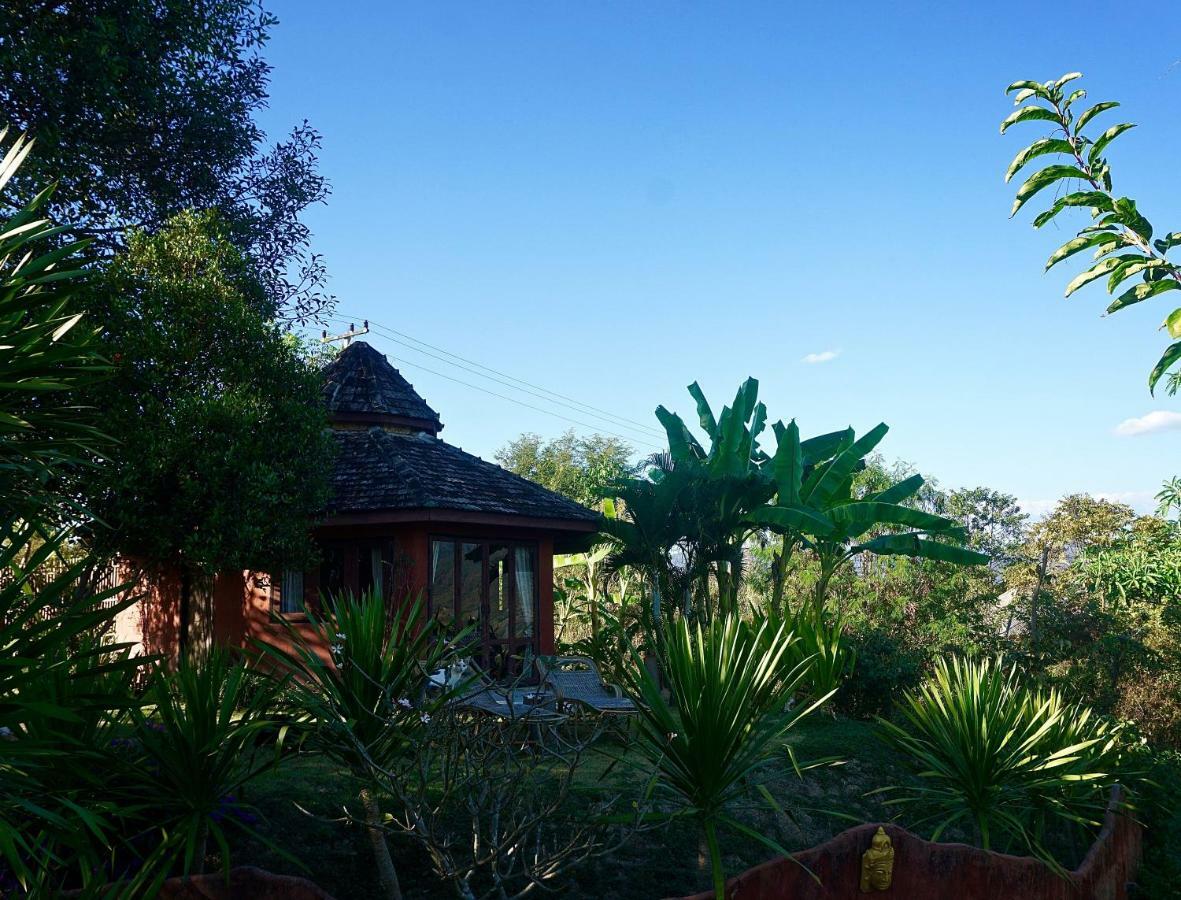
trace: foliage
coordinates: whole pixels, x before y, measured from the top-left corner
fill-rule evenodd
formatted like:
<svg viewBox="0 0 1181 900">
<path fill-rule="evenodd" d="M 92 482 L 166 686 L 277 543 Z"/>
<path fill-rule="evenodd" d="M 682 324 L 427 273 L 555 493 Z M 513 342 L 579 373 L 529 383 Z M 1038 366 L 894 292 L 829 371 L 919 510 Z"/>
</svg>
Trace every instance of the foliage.
<svg viewBox="0 0 1181 900">
<path fill-rule="evenodd" d="M 264 289 L 214 213 L 183 213 L 157 233 L 133 232 L 126 247 L 95 282 L 89 294 L 94 314 L 103 322 L 102 341 L 114 365 L 113 374 L 89 395 L 102 412 L 104 425 L 119 441 L 109 461 L 87 485 L 87 503 L 107 528 L 94 531 L 95 544 L 155 563 L 179 563 L 187 571 L 215 572 L 231 568 L 271 568 L 304 562 L 311 550 L 308 525 L 325 506 L 330 445 L 317 375 L 270 320 Z"/>
<path fill-rule="evenodd" d="M 224 649 L 214 648 L 201 658 L 181 659 L 175 671 L 157 674 L 145 695 L 146 708 L 132 707 L 134 738 L 143 757 L 131 798 L 151 810 L 154 857 L 179 860 L 183 873 L 201 872 L 210 837 L 221 851 L 223 866 L 228 873 L 230 862 L 228 834 L 235 829 L 255 834 L 253 812 L 244 799 L 245 786 L 280 762 L 288 727 L 276 718 L 276 700 L 283 685 L 282 679 L 264 678 L 241 661 L 235 663 Z"/>
<path fill-rule="evenodd" d="M 1079 188 L 1061 193 L 1045 211 L 1034 217 L 1033 226 L 1041 228 L 1068 207 L 1088 209 L 1093 221 L 1052 253 L 1046 264 L 1046 270 L 1082 252 L 1091 251 L 1094 263 L 1067 284 L 1066 297 L 1090 282 L 1106 277 L 1107 292 L 1115 297 L 1105 310 L 1110 314 L 1181 287 L 1181 269 L 1167 254 L 1181 242 L 1181 231 L 1153 239 L 1154 229 L 1131 198 L 1119 196 L 1113 191 L 1111 168 L 1105 153 L 1113 141 L 1133 127 L 1134 123 L 1118 123 L 1099 133 L 1083 131 L 1099 115 L 1120 105 L 1112 100 L 1097 103 L 1076 114 L 1075 105 L 1086 97 L 1086 91 L 1076 87 L 1082 73 L 1074 72 L 1044 83 L 1022 79 L 1010 85 L 1005 93 L 1014 94 L 1017 108 L 1000 125 L 1002 135 L 1010 126 L 1027 121 L 1049 122 L 1054 126 L 1049 136 L 1040 138 L 1018 152 L 1006 174 L 1007 182 L 1034 160 L 1059 159 L 1029 175 L 1017 191 L 1011 215 L 1015 215 L 1029 200 L 1052 185 L 1065 186 L 1075 181 Z M 1166 349 L 1147 379 L 1151 392 L 1166 374 L 1170 394 L 1181 385 L 1181 371 L 1175 369 L 1181 353 L 1181 307 L 1169 314 L 1161 326 L 1175 342 Z"/>
<path fill-rule="evenodd" d="M 472 718 L 472 713 L 453 703 L 434 710 L 409 751 L 411 760 L 396 772 L 374 762 L 369 775 L 377 792 L 396 798 L 395 811 L 386 817 L 385 828 L 424 849 L 439 880 L 450 885 L 459 898 L 516 900 L 540 890 L 554 891 L 562 888 L 562 877 L 579 864 L 619 849 L 634 836 L 639 826 L 639 814 L 618 811 L 620 796 L 588 790 L 576 782 L 592 744 L 600 736 L 598 727 L 582 736 L 566 731 L 556 732 L 521 719 Z"/>
<path fill-rule="evenodd" d="M 1056 864 L 1046 846 L 1048 829 L 1056 823 L 1097 830 L 1120 768 L 1120 738 L 1118 730 L 1099 720 L 1090 709 L 1067 703 L 1056 690 L 1026 689 L 1015 666 L 1006 667 L 1003 658 L 972 660 L 957 658 L 937 661 L 934 675 L 903 699 L 897 721 L 880 720 L 883 738 L 906 756 L 918 780 L 912 788 L 895 788 L 896 801 L 924 812 L 922 823 L 934 822 L 932 841 L 953 825 L 970 825 L 983 848 L 1016 848 Z"/>
<path fill-rule="evenodd" d="M 84 882 L 105 872 L 109 846 L 117 842 L 122 811 L 108 800 L 109 745 L 113 724 L 120 721 L 133 701 L 127 689 L 143 661 L 130 659 L 127 646 L 101 643 L 96 636 L 134 597 L 115 602 L 115 590 L 94 596 L 74 590 L 90 561 L 81 559 L 35 588 L 41 568 L 59 552 L 66 535 L 58 532 L 43 540 L 38 525 L 9 522 L 0 526 L 0 723 L 4 737 L 0 739 L 0 865 L 28 889 L 52 895 L 69 869 Z"/>
<path fill-rule="evenodd" d="M 781 752 L 781 738 L 800 720 L 828 698 L 820 696 L 814 703 L 788 709 L 788 701 L 807 675 L 807 661 L 789 668 L 792 649 L 797 640 L 785 622 L 766 619 L 752 626 L 733 613 L 719 616 L 707 624 L 691 624 L 686 618 L 664 619 L 655 642 L 670 700 L 665 699 L 659 683 L 635 652 L 622 684 L 639 707 L 639 752 L 654 766 L 659 790 L 675 804 L 676 814 L 691 817 L 701 828 L 709 850 L 716 896 L 723 897 L 725 877 L 717 837 L 719 826 L 726 826 L 784 853 L 774 842 L 733 818 L 726 808 L 744 794 Z"/>
<path fill-rule="evenodd" d="M 69 501 L 95 452 L 108 443 L 97 426 L 97 417 L 79 402 L 79 393 L 104 376 L 105 368 L 93 335 L 93 326 L 83 323 L 72 301 L 83 263 L 80 254 L 87 242 L 62 242 L 63 226 L 54 227 L 43 216 L 53 190 L 47 187 L 0 224 L 0 342 L 5 345 L 0 357 L 0 491 L 10 512 L 24 518 L 62 518 L 61 501 Z M 0 188 L 6 198 L 11 194 L 11 182 L 28 158 L 33 143 L 22 136 L 6 142 L 7 129 L 0 131 Z"/>
<path fill-rule="evenodd" d="M 855 670 L 857 662 L 857 652 L 845 637 L 843 619 L 838 615 L 829 620 L 822 615 L 817 617 L 811 607 L 803 605 L 788 618 L 789 630 L 799 639 L 791 648 L 789 668 L 803 667 L 807 673 L 800 684 L 810 698 L 839 696 L 839 691 Z"/>
<path fill-rule="evenodd" d="M 380 770 L 388 779 L 411 763 L 411 749 L 419 738 L 423 726 L 448 698 L 445 691 L 429 698 L 424 695 L 425 674 L 440 668 L 452 652 L 444 642 L 436 622 L 427 616 L 425 600 L 420 597 L 387 608 L 379 590 L 375 589 L 358 597 L 348 594 L 333 599 L 330 613 L 323 619 L 310 612 L 311 635 L 289 626 L 292 648 L 289 652 L 268 644 L 260 648 L 284 670 L 297 673 L 291 684 L 290 701 L 309 727 L 308 745 L 346 768 L 363 785 L 368 785 L 373 771 Z M 382 832 L 383 818 L 377 798 L 364 786 L 361 791 L 367 828 L 386 897 L 400 898 L 400 884 Z M 323 658 L 316 644 L 331 648 L 331 659 Z"/>
<path fill-rule="evenodd" d="M 305 320 L 330 310 L 332 300 L 323 295 L 324 268 L 309 250 L 309 232 L 300 215 L 328 195 L 327 183 L 316 169 L 321 136 L 305 122 L 295 127 L 286 139 L 270 146 L 253 116 L 265 106 L 271 66 L 259 55 L 277 21 L 254 0 L 215 0 L 197 5 L 183 0 L 75 0 L 69 3 L 19 3 L 6 10 L 0 42 L 0 119 L 38 137 L 38 156 L 17 181 L 19 205 L 52 180 L 59 185 L 47 208 L 56 217 L 95 237 L 106 252 L 123 249 L 130 230 L 158 231 L 184 209 L 218 209 L 229 238 L 248 260 L 268 299 L 268 315 Z"/>
<path fill-rule="evenodd" d="M 856 654 L 856 664 L 835 699 L 838 708 L 849 715 L 861 718 L 889 715 L 904 693 L 919 685 L 927 658 L 926 649 L 906 641 L 894 630 L 881 627 L 873 627 L 851 633 L 845 637 L 850 651 Z"/>
<path fill-rule="evenodd" d="M 858 439 L 851 428 L 838 436 L 831 455 L 807 469 L 804 444 L 794 421 L 788 426 L 776 425 L 777 449 L 770 463 L 775 484 L 776 504 L 751 510 L 747 520 L 785 535 L 784 545 L 797 542 L 816 553 L 821 568 L 814 588 L 813 605 L 816 616 L 823 612 L 831 579 L 838 570 L 860 554 L 899 555 L 937 560 L 962 565 L 987 563 L 987 556 L 957 545 L 967 538 L 964 530 L 950 519 L 903 504 L 923 486 L 923 477 L 916 475 L 859 497 L 853 496 L 853 474 L 865 468 L 865 457 L 877 446 L 889 428 L 882 423 Z"/>
<path fill-rule="evenodd" d="M 494 458 L 504 468 L 557 492 L 579 503 L 594 508 L 600 505 L 605 488 L 632 473 L 632 452 L 631 446 L 616 438 L 596 434 L 588 437 L 578 437 L 572 429 L 548 443 L 536 434 L 526 433 L 496 451 Z"/>
</svg>

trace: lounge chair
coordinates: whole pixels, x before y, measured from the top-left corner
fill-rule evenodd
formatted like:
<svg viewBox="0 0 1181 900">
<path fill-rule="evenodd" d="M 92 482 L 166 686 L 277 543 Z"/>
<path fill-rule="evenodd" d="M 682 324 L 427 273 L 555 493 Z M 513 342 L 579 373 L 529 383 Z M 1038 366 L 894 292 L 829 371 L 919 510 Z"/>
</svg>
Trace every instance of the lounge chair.
<svg viewBox="0 0 1181 900">
<path fill-rule="evenodd" d="M 618 686 L 604 682 L 594 662 L 590 658 L 575 656 L 538 657 L 536 662 L 543 685 L 552 689 L 557 696 L 560 706 L 574 706 L 595 714 L 607 716 L 631 716 L 637 712 L 635 704 L 625 696 Z"/>
</svg>

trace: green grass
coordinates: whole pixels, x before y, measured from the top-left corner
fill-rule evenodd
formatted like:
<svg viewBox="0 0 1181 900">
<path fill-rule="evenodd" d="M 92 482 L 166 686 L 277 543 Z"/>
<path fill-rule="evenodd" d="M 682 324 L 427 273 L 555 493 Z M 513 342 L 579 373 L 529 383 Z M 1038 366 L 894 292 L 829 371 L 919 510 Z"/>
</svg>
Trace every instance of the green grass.
<svg viewBox="0 0 1181 900">
<path fill-rule="evenodd" d="M 344 805 L 356 812 L 356 789 L 342 772 L 320 758 L 298 758 L 252 785 L 247 800 L 257 806 L 265 819 L 259 830 L 306 866 L 306 871 L 259 842 L 247 841 L 235 848 L 234 865 L 254 864 L 275 872 L 307 876 L 340 900 L 358 900 L 376 895 L 370 849 L 359 827 L 344 820 Z M 829 812 L 843 813 L 860 821 L 876 821 L 890 816 L 877 798 L 863 796 L 870 790 L 899 780 L 899 769 L 890 751 L 875 738 L 873 724 L 818 714 L 804 721 L 792 733 L 789 741 L 801 760 L 835 756 L 849 761 L 842 766 L 805 772 L 802 781 L 791 769 L 785 755 L 782 769 L 773 773 L 768 788 L 790 817 L 755 801 L 738 816 L 790 849 L 805 849 L 854 824 Z M 677 823 L 640 834 L 619 852 L 592 862 L 572 873 L 560 896 L 575 898 L 657 898 L 697 892 L 710 886 L 709 866 L 701 857 L 698 832 L 690 823 Z M 605 741 L 602 754 L 591 754 L 580 771 L 579 783 L 584 789 L 627 798 L 641 794 L 644 774 L 608 758 L 621 752 L 620 746 Z M 421 851 L 405 838 L 393 838 L 391 845 L 406 898 L 449 897 L 449 891 L 434 878 Z M 736 874 L 771 857 L 770 851 L 741 836 L 723 835 L 722 844 L 727 873 Z"/>
</svg>

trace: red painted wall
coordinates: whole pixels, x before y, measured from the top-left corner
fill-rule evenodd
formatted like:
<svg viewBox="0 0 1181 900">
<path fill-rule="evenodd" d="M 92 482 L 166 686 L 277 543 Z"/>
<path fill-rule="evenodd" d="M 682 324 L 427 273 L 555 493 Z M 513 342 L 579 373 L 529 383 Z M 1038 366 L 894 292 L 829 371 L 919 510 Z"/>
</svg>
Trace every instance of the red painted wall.
<svg viewBox="0 0 1181 900">
<path fill-rule="evenodd" d="M 424 524 L 398 526 L 362 526 L 347 528 L 320 528 L 316 534 L 318 540 L 346 542 L 392 538 L 395 543 L 394 583 L 389 589 L 389 600 L 393 602 L 426 593 L 428 584 L 429 539 L 433 536 L 534 541 L 538 549 L 538 607 L 537 637 L 541 654 L 554 652 L 553 587 L 553 535 L 535 530 L 469 525 Z M 231 647 L 246 647 L 256 640 L 291 649 L 290 627 L 303 635 L 306 640 L 314 641 L 314 631 L 303 616 L 289 616 L 282 622 L 272 609 L 269 574 L 259 570 L 221 573 L 213 582 L 213 637 L 218 643 Z M 180 612 L 180 578 L 175 569 L 143 576 L 141 580 L 143 599 L 122 629 L 120 640 L 142 641 L 146 653 L 160 653 L 174 660 L 178 649 Z M 315 609 L 318 574 L 310 571 L 305 577 L 305 596 Z M 346 566 L 346 587 L 355 587 L 355 559 Z M 316 649 L 327 659 L 328 648 L 322 645 Z M 138 634 L 133 623 L 138 618 Z M 129 576 L 134 567 L 127 565 Z"/>
<path fill-rule="evenodd" d="M 742 873 L 728 882 L 725 895 L 733 900 L 842 900 L 859 897 L 887 900 L 1115 900 L 1128 900 L 1128 885 L 1134 881 L 1141 857 L 1142 829 L 1134 820 L 1118 812 L 1114 796 L 1101 832 L 1079 868 L 1064 878 L 1036 859 L 996 853 L 961 844 L 947 844 L 928 842 L 893 824 L 884 824 L 895 851 L 892 885 L 888 890 L 861 894 L 859 888 L 861 857 L 879 826 L 872 824 L 849 829 L 824 844 L 796 854 L 794 860 L 781 857 Z M 714 900 L 712 890 L 682 900 Z"/>
</svg>

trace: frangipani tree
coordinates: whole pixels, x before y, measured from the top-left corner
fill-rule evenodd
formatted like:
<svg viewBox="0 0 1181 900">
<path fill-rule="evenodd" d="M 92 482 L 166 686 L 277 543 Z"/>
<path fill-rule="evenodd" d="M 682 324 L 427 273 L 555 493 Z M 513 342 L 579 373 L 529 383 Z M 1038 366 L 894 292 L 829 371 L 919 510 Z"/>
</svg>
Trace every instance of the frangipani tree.
<svg viewBox="0 0 1181 900">
<path fill-rule="evenodd" d="M 903 555 L 966 565 L 987 563 L 988 556 L 959 546 L 967 539 L 963 528 L 950 519 L 904 505 L 925 483 L 917 474 L 879 491 L 860 497 L 853 496 L 853 475 L 865 467 L 865 458 L 879 444 L 889 429 L 883 422 L 858 439 L 851 427 L 838 439 L 834 455 L 809 467 L 794 419 L 788 426 L 776 425 L 779 444 L 769 467 L 776 486 L 776 504 L 751 510 L 747 522 L 782 534 L 785 551 L 796 543 L 815 552 L 820 564 L 820 575 L 814 587 L 813 610 L 817 616 L 823 611 L 832 577 L 858 554 Z M 882 533 L 883 528 L 906 530 Z"/>
</svg>

